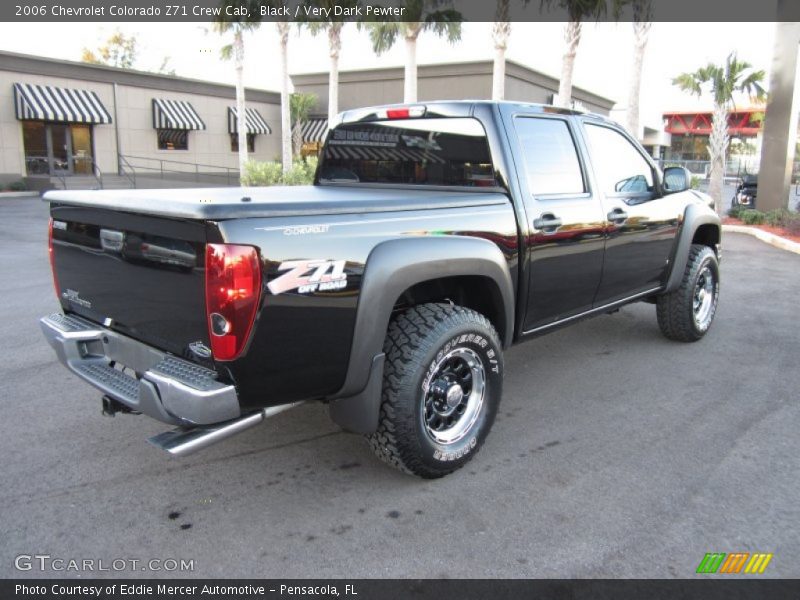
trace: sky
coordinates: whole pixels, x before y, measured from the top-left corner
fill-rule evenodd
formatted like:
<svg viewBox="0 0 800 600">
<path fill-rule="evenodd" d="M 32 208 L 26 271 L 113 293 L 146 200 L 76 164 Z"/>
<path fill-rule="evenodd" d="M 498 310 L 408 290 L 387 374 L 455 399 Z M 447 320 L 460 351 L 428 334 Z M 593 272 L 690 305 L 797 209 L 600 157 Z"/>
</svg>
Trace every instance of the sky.
<svg viewBox="0 0 800 600">
<path fill-rule="evenodd" d="M 117 29 L 137 36 L 139 52 L 136 68 L 155 71 L 167 56 L 176 75 L 233 84 L 233 65 L 220 59 L 220 48 L 231 40 L 214 32 L 209 25 L 193 23 L 72 23 L 67 26 L 57 23 L 0 23 L 0 49 L 77 61 L 84 47 L 96 48 Z M 775 25 L 771 23 L 660 23 L 652 25 L 644 63 L 641 100 L 642 123 L 657 127 L 664 111 L 710 108 L 710 99 L 698 100 L 671 85 L 671 79 L 681 72 L 692 71 L 709 62 L 721 62 L 734 50 L 740 58 L 767 72 L 765 87 L 769 80 Z M 633 36 L 631 23 L 585 23 L 575 67 L 573 84 L 617 101 L 620 109 L 626 106 L 632 57 Z M 558 78 L 563 50 L 563 23 L 513 23 L 507 58 Z M 452 46 L 433 34 L 423 33 L 418 41 L 418 63 L 427 64 L 492 59 L 491 23 L 464 23 L 461 41 Z M 245 84 L 249 87 L 278 91 L 280 84 L 278 40 L 274 24 L 264 23 L 259 30 L 246 34 Z M 402 40 L 390 51 L 379 57 L 373 53 L 367 34 L 350 23 L 344 28 L 340 70 L 404 65 L 405 49 Z M 307 73 L 328 71 L 327 36 L 314 37 L 306 30 L 293 29 L 289 49 L 289 73 Z M 740 99 L 739 104 L 748 105 L 747 99 Z"/>
</svg>

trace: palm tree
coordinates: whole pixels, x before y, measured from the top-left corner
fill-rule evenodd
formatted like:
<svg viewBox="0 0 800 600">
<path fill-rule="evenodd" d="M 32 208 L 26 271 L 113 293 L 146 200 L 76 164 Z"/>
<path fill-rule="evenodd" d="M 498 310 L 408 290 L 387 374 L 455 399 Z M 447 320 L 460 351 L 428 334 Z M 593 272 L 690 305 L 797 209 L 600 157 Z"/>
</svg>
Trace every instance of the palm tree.
<svg viewBox="0 0 800 600">
<path fill-rule="evenodd" d="M 711 63 L 690 73 L 683 73 L 674 78 L 672 83 L 681 89 L 699 97 L 708 92 L 713 97 L 714 107 L 711 133 L 709 137 L 708 149 L 711 163 L 709 193 L 714 200 L 717 212 L 720 211 L 724 171 L 724 163 L 729 143 L 728 122 L 728 109 L 734 106 L 734 93 L 746 93 L 752 101 L 763 101 L 767 95 L 761 84 L 764 80 L 765 74 L 763 70 L 754 70 L 748 62 L 738 60 L 735 51 L 726 58 L 725 64 L 717 65 Z"/>
<path fill-rule="evenodd" d="M 461 22 L 463 18 L 460 12 L 450 8 L 437 8 L 441 3 L 436 0 L 407 0 L 400 5 L 405 8 L 404 16 L 408 21 L 375 22 L 366 24 L 375 53 L 379 55 L 390 49 L 401 35 L 405 40 L 407 49 L 404 84 L 404 103 L 412 103 L 417 101 L 417 72 L 416 43 L 421 31 L 432 31 L 441 37 L 445 36 L 451 44 L 461 39 Z"/>
<path fill-rule="evenodd" d="M 492 35 L 495 51 L 493 70 L 492 97 L 493 100 L 503 100 L 505 96 L 505 75 L 506 55 L 511 29 L 509 18 L 510 0 L 497 0 L 495 19 L 492 30 Z M 521 0 L 523 4 L 527 4 L 530 0 Z"/>
<path fill-rule="evenodd" d="M 627 112 L 627 130 L 635 137 L 639 138 L 640 110 L 640 96 L 643 60 L 648 41 L 648 37 L 651 26 L 652 12 L 652 0 L 632 0 L 634 40 L 634 54 L 633 65 Z"/>
<path fill-rule="evenodd" d="M 245 91 L 243 75 L 244 59 L 245 54 L 243 34 L 247 31 L 251 31 L 259 27 L 260 23 L 255 16 L 259 12 L 257 0 L 250 0 L 247 5 L 248 13 L 254 17 L 239 17 L 232 19 L 227 15 L 226 7 L 238 8 L 242 3 L 238 0 L 223 0 L 220 4 L 220 14 L 216 19 L 214 25 L 215 31 L 220 34 L 233 33 L 233 42 L 222 47 L 221 52 L 223 60 L 234 60 L 236 79 L 235 90 L 236 98 L 238 157 L 240 180 L 244 173 L 244 168 L 248 158 Z"/>
<path fill-rule="evenodd" d="M 290 103 L 289 78 L 288 69 L 288 46 L 290 27 L 290 23 L 286 21 L 277 21 L 276 25 L 279 37 L 281 60 L 281 119 L 282 141 L 282 167 L 284 173 L 290 171 L 292 166 Z"/>
<path fill-rule="evenodd" d="M 609 1 L 612 3 L 614 17 L 618 16 L 622 5 L 626 0 L 540 0 L 542 7 L 558 8 L 567 12 L 568 20 L 564 29 L 566 48 L 562 60 L 562 69 L 558 95 L 554 100 L 555 105 L 565 107 L 571 107 L 572 83 L 575 60 L 581 37 L 582 22 L 590 18 L 599 19 L 607 14 Z"/>
<path fill-rule="evenodd" d="M 299 156 L 302 144 L 302 127 L 308 120 L 310 113 L 316 105 L 318 99 L 316 94 L 310 93 L 291 93 L 290 103 L 292 126 L 292 136 L 294 156 Z"/>
<path fill-rule="evenodd" d="M 330 123 L 338 113 L 338 90 L 339 68 L 339 58 L 341 50 L 341 33 L 345 23 L 341 21 L 332 21 L 321 18 L 315 18 L 306 20 L 309 31 L 315 36 L 327 30 L 330 62 L 328 93 L 328 122 Z M 337 6 L 344 9 L 357 8 L 360 4 L 360 0 L 306 0 L 306 5 L 332 11 Z"/>
</svg>

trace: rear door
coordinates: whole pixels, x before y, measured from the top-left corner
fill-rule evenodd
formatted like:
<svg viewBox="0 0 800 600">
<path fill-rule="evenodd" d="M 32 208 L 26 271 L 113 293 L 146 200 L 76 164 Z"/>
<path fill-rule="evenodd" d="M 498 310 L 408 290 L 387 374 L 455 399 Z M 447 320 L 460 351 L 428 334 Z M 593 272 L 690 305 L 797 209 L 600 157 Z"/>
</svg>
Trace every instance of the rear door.
<svg viewBox="0 0 800 600">
<path fill-rule="evenodd" d="M 590 309 L 601 279 L 604 247 L 604 217 L 600 201 L 592 192 L 583 162 L 577 147 L 577 140 L 571 119 L 562 115 L 537 114 L 514 114 L 510 135 L 517 143 L 517 169 L 528 221 L 526 246 L 529 260 L 528 299 L 523 331 L 529 333 Z"/>
<path fill-rule="evenodd" d="M 643 150 L 623 131 L 612 125 L 584 118 L 582 126 L 596 183 L 597 192 L 607 224 L 607 234 L 603 275 L 595 302 L 596 307 L 659 288 L 663 284 L 668 261 L 677 231 L 679 215 L 673 201 L 660 193 L 656 169 Z"/>
</svg>

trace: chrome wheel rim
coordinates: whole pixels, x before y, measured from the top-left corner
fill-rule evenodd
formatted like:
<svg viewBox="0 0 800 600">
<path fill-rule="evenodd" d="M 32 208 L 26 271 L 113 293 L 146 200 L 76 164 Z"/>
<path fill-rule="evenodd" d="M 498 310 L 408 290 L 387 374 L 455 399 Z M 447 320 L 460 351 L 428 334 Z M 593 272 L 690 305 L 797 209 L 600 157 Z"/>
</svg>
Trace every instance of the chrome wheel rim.
<svg viewBox="0 0 800 600">
<path fill-rule="evenodd" d="M 434 442 L 446 445 L 456 443 L 468 434 L 480 414 L 484 399 L 486 384 L 486 377 L 483 362 L 477 353 L 468 348 L 457 348 L 444 355 L 429 372 L 423 384 L 422 406 L 421 413 L 422 424 L 427 434 Z"/>
<path fill-rule="evenodd" d="M 699 274 L 695 287 L 693 295 L 693 313 L 695 324 L 701 331 L 707 329 L 713 316 L 716 303 L 717 291 L 717 284 L 713 272 L 708 265 Z"/>
</svg>

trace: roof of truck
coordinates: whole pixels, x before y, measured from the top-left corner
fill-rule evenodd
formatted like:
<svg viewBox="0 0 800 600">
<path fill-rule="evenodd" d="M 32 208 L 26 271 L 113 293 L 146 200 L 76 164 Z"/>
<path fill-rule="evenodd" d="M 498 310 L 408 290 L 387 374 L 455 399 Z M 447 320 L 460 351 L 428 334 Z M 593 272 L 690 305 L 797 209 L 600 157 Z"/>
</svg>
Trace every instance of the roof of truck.
<svg viewBox="0 0 800 600">
<path fill-rule="evenodd" d="M 609 123 L 616 123 L 611 119 L 604 115 L 546 104 L 515 101 L 496 101 L 481 99 L 464 99 L 462 100 L 440 100 L 378 105 L 348 110 L 340 113 L 339 120 L 346 123 L 358 121 L 382 120 L 387 117 L 381 114 L 388 109 L 400 109 L 416 107 L 425 107 L 425 114 L 421 117 L 410 118 L 449 117 L 464 117 L 473 116 L 477 107 L 490 106 L 506 106 L 515 107 L 528 113 L 555 114 L 587 117 Z M 331 126 L 339 124 L 335 122 Z"/>
</svg>

